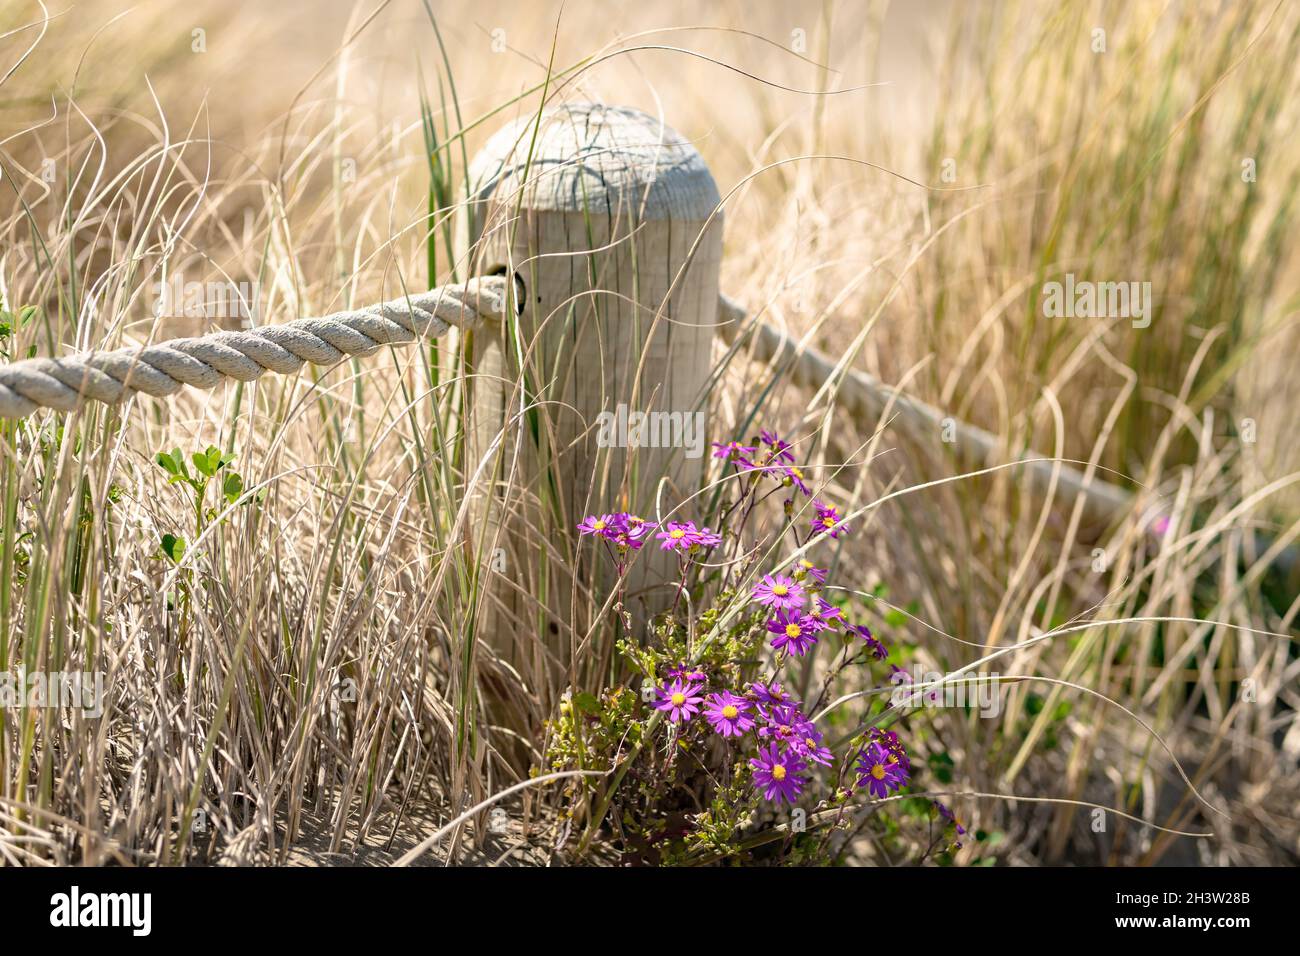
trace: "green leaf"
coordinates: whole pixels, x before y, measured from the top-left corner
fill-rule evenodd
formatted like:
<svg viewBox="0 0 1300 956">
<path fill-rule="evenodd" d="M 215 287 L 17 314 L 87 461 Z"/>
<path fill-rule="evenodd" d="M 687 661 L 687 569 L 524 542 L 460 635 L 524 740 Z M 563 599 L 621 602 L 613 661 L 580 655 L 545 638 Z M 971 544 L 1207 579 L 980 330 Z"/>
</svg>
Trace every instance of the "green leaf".
<svg viewBox="0 0 1300 956">
<path fill-rule="evenodd" d="M 584 712 L 589 713 L 598 713 L 600 709 L 600 701 L 591 693 L 584 692 L 578 694 L 573 697 L 573 703 L 575 707 Z"/>
<path fill-rule="evenodd" d="M 173 563 L 179 564 L 184 554 L 186 547 L 186 540 L 170 534 L 165 534 L 161 540 L 161 549 L 164 555 L 170 559 Z"/>
<path fill-rule="evenodd" d="M 242 479 L 238 473 L 230 472 L 225 477 L 222 488 L 222 492 L 228 503 L 233 505 L 243 493 L 244 487 Z"/>
<path fill-rule="evenodd" d="M 219 449 L 214 446 L 210 446 L 204 451 L 197 451 L 191 456 L 197 472 L 201 475 L 208 478 L 213 477 L 220 466 L 221 453 Z"/>
</svg>

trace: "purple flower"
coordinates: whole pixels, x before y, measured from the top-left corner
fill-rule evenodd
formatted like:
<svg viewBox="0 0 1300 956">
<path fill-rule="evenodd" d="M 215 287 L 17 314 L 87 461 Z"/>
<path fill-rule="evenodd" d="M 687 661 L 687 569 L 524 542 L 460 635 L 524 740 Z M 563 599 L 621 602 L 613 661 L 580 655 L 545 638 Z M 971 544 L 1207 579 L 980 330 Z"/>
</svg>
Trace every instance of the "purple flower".
<svg viewBox="0 0 1300 956">
<path fill-rule="evenodd" d="M 590 516 L 577 526 L 583 535 L 598 535 L 614 543 L 620 551 L 636 551 L 642 547 L 649 531 L 654 528 L 655 524 L 637 516 L 625 512 Z"/>
<path fill-rule="evenodd" d="M 752 599 L 760 605 L 781 610 L 797 610 L 803 606 L 805 597 L 803 587 L 791 578 L 780 575 L 769 575 L 764 576 L 753 588 Z"/>
<path fill-rule="evenodd" d="M 957 819 L 952 811 L 945 804 L 937 800 L 932 801 L 942 817 L 951 823 L 955 826 L 957 835 L 964 835 L 967 831 Z"/>
<path fill-rule="evenodd" d="M 636 551 L 641 549 L 656 524 L 648 521 L 638 516 L 627 513 L 620 513 L 613 516 L 614 522 L 615 534 L 612 539 L 617 547 L 623 551 L 631 550 Z"/>
<path fill-rule="evenodd" d="M 796 656 L 802 657 L 812 645 L 817 643 L 816 629 L 811 618 L 798 611 L 781 610 L 767 623 L 767 630 L 774 635 L 770 645 L 777 650 L 786 649 Z"/>
<path fill-rule="evenodd" d="M 695 526 L 693 522 L 669 522 L 662 527 L 657 536 L 661 543 L 661 550 L 672 550 L 691 551 L 698 547 L 713 547 L 721 542 L 721 536 L 710 531 L 707 527 L 700 529 Z"/>
<path fill-rule="evenodd" d="M 787 749 L 799 757 L 826 766 L 831 765 L 833 756 L 829 748 L 821 746 L 823 735 L 814 724 L 796 705 L 774 707 L 764 714 L 766 724 L 757 732 L 760 738 L 775 740 L 783 749 Z"/>
<path fill-rule="evenodd" d="M 802 715 L 792 703 L 759 709 L 765 724 L 757 730 L 760 738 L 773 740 L 779 743 L 784 750 L 796 736 L 796 722 Z"/>
<path fill-rule="evenodd" d="M 825 585 L 829 571 L 817 567 L 810 561 L 806 559 L 799 559 L 792 570 L 792 575 L 796 581 L 803 582 L 810 580 L 819 585 Z"/>
<path fill-rule="evenodd" d="M 769 461 L 779 463 L 793 464 L 796 458 L 788 451 L 792 446 L 783 440 L 775 433 L 763 429 L 760 433 L 760 441 L 769 447 L 771 454 Z"/>
<path fill-rule="evenodd" d="M 728 691 L 723 691 L 710 696 L 704 709 L 706 719 L 715 732 L 724 737 L 733 736 L 739 737 L 754 727 L 755 721 L 747 714 L 752 705 L 743 698 Z"/>
<path fill-rule="evenodd" d="M 576 526 L 582 535 L 594 534 L 612 539 L 616 532 L 614 514 L 600 514 L 602 515 L 589 516 Z"/>
<path fill-rule="evenodd" d="M 795 729 L 797 735 L 790 741 L 790 749 L 799 756 L 819 765 L 830 766 L 833 760 L 832 750 L 820 744 L 824 736 L 812 725 L 811 721 L 803 720 Z"/>
<path fill-rule="evenodd" d="M 900 789 L 907 784 L 908 775 L 899 763 L 895 755 L 879 742 L 869 744 L 860 752 L 856 769 L 858 775 L 857 786 L 866 786 L 870 793 L 878 799 L 883 799 L 891 793 Z"/>
<path fill-rule="evenodd" d="M 751 687 L 752 693 L 761 704 L 774 705 L 782 705 L 790 702 L 791 698 L 780 683 L 774 682 L 768 685 L 757 682 L 752 682 Z"/>
<path fill-rule="evenodd" d="M 867 625 L 859 624 L 846 625 L 847 630 L 861 637 L 874 657 L 879 660 L 885 660 L 889 654 L 888 650 L 880 641 L 875 638 Z"/>
<path fill-rule="evenodd" d="M 757 449 L 752 446 L 745 446 L 736 441 L 731 441 L 725 443 L 717 442 L 711 443 L 714 450 L 713 457 L 735 463 L 743 470 L 752 468 L 752 462 L 748 457 L 756 453 Z"/>
<path fill-rule="evenodd" d="M 788 750 L 801 758 L 806 758 L 825 765 L 830 765 L 832 755 L 829 749 L 820 746 L 822 736 L 813 723 L 796 705 L 783 705 L 760 711 L 765 723 L 757 732 L 761 739 L 772 740 L 784 750 Z"/>
<path fill-rule="evenodd" d="M 843 620 L 843 610 L 818 596 L 814 598 L 807 617 L 815 631 L 819 631 L 835 627 L 837 621 Z"/>
<path fill-rule="evenodd" d="M 793 805 L 807 781 L 797 774 L 807 767 L 805 763 L 792 753 L 782 753 L 778 745 L 773 743 L 766 750 L 759 748 L 757 757 L 750 760 L 755 784 L 767 800 L 772 801 L 781 798 Z"/>
<path fill-rule="evenodd" d="M 811 490 L 804 480 L 804 473 L 798 466 L 792 465 L 788 465 L 783 469 L 784 475 L 784 480 L 807 496 L 811 496 Z"/>
<path fill-rule="evenodd" d="M 706 680 L 706 675 L 704 671 L 683 664 L 681 665 L 674 665 L 666 669 L 665 673 L 667 678 L 672 679 L 681 678 L 692 683 L 704 683 Z"/>
<path fill-rule="evenodd" d="M 847 534 L 850 530 L 848 525 L 844 523 L 834 506 L 827 506 L 815 501 L 816 515 L 811 522 L 811 530 L 814 535 L 826 534 L 833 538 L 837 538 L 842 534 Z"/>
<path fill-rule="evenodd" d="M 655 709 L 667 713 L 669 721 L 676 723 L 687 721 L 699 711 L 703 699 L 701 695 L 702 687 L 689 681 L 684 682 L 678 677 L 670 686 L 658 688 L 658 701 L 653 705 Z"/>
<path fill-rule="evenodd" d="M 875 739 L 885 747 L 899 764 L 905 774 L 910 774 L 910 762 L 897 734 L 892 731 L 884 731 L 874 728 L 872 732 Z"/>
</svg>

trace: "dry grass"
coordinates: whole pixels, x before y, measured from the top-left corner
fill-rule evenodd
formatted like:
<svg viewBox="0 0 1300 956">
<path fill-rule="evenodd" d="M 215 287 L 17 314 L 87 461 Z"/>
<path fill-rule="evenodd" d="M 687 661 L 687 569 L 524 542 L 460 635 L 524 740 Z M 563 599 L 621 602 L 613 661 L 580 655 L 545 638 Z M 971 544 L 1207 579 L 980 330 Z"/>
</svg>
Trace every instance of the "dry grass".
<svg viewBox="0 0 1300 956">
<path fill-rule="evenodd" d="M 530 6 L 486 3 L 433 24 L 420 3 L 232 16 L 223 4 L 142 4 L 117 20 L 101 9 L 43 20 L 39 5 L 8 3 L 0 38 L 7 137 L 0 145 L 0 290 L 6 310 L 36 304 L 40 317 L 3 342 L 12 358 L 208 331 L 223 320 L 152 318 L 152 288 L 167 277 L 258 283 L 263 323 L 389 298 L 469 268 L 453 227 L 466 156 L 507 117 L 536 110 L 547 69 L 622 50 L 566 77 L 561 96 L 629 103 L 659 113 L 699 145 L 728 200 L 724 289 L 769 321 L 1003 439 L 1007 461 L 1029 448 L 1083 462 L 1136 491 L 1133 509 L 1104 528 L 1029 492 L 1010 469 L 875 503 L 885 494 L 958 473 L 942 439 L 851 418 L 830 388 L 820 395 L 770 387 L 779 371 L 721 351 L 709 438 L 724 438 L 754 416 L 798 435 L 831 493 L 863 514 L 836 564 L 912 663 L 947 672 L 1000 652 L 990 669 L 1015 677 L 998 720 L 925 710 L 908 727 L 920 753 L 951 753 L 958 814 L 996 839 L 970 842 L 964 861 L 1290 863 L 1300 856 L 1296 536 L 1293 361 L 1300 276 L 1293 211 L 1300 18 L 1284 4 L 986 4 L 958 26 L 944 4 L 741 6 L 702 26 L 691 3 Z M 326 372 L 0 424 L 0 669 L 103 671 L 112 692 L 104 720 L 60 709 L 0 710 L 0 858 L 17 864 L 393 860 L 460 812 L 525 777 L 541 746 L 540 726 L 576 677 L 536 662 L 498 660 L 478 626 L 494 600 L 482 577 L 484 540 L 459 509 L 476 491 L 458 434 L 459 354 L 448 345 L 379 355 Z M 465 861 L 572 859 L 553 793 L 542 786 L 511 802 L 512 834 L 483 848 L 483 813 L 424 857 Z M 1067 271 L 1101 280 L 1150 280 L 1158 291 L 1152 327 L 1044 318 L 1038 290 Z M 229 449 L 250 493 L 209 517 L 153 461 L 159 450 Z M 1117 808 L 1158 827 L 1213 834 L 1197 840 L 1123 822 L 1092 833 L 1089 805 Z M 179 565 L 158 554 L 166 534 L 188 539 Z M 807 32 L 806 60 L 757 38 L 788 47 L 795 29 Z M 1107 53 L 1090 52 L 1091 29 L 1106 26 Z M 850 858 L 884 862 L 866 839 Z M 1256 159 L 1258 182 L 1241 181 L 1244 157 Z M 192 53 L 192 29 L 205 29 L 207 52 Z"/>
</svg>

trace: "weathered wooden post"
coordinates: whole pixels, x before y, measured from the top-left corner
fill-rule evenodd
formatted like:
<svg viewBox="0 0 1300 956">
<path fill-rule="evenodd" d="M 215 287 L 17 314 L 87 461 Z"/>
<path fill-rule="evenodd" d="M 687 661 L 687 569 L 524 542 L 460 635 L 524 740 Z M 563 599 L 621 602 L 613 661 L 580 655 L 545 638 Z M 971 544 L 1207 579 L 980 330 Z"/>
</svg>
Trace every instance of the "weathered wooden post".
<svg viewBox="0 0 1300 956">
<path fill-rule="evenodd" d="M 485 621 L 486 637 L 500 650 L 544 668 L 563 668 L 577 653 L 591 618 L 583 609 L 609 595 L 608 562 L 594 544 L 580 549 L 575 525 L 588 513 L 628 510 L 654 520 L 660 479 L 668 479 L 661 503 L 665 514 L 698 489 L 708 455 L 703 426 L 718 302 L 722 233 L 718 190 L 698 150 L 659 120 L 635 109 L 585 103 L 561 106 L 514 122 L 492 137 L 472 164 L 471 238 L 479 241 L 477 272 L 507 271 L 516 274 L 523 297 L 517 335 L 478 336 L 474 344 L 473 430 L 480 450 L 496 435 L 505 434 L 492 503 L 505 565 L 493 620 Z M 670 603 L 672 562 L 651 540 L 640 553 L 629 583 L 629 607 L 654 610 Z M 600 648 L 595 663 L 603 666 L 609 648 Z M 576 581 L 565 569 L 581 567 Z"/>
</svg>

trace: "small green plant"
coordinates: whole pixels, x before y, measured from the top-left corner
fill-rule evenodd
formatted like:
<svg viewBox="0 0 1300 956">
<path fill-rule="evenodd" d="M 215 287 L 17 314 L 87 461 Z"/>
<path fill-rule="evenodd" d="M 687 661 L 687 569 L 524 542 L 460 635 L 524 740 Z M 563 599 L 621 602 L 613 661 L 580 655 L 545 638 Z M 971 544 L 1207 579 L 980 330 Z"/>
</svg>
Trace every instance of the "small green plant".
<svg viewBox="0 0 1300 956">
<path fill-rule="evenodd" d="M 223 502 L 227 507 L 253 500 L 258 496 L 245 497 L 243 477 L 230 467 L 236 456 L 232 453 L 222 452 L 216 445 L 190 454 L 188 463 L 180 448 L 158 453 L 155 461 L 168 475 L 168 483 L 186 486 L 191 491 L 193 514 L 193 531 L 196 540 L 214 521 L 219 520 L 222 512 L 215 506 Z M 157 556 L 179 567 L 191 546 L 185 537 L 170 532 L 161 535 Z M 183 636 L 189 623 L 193 586 L 189 569 L 183 569 L 178 581 L 179 602 L 168 596 L 169 607 L 175 609 L 178 603 L 181 612 L 180 629 Z M 216 504 L 209 504 L 209 488 L 217 487 Z"/>
<path fill-rule="evenodd" d="M 16 312 L 12 312 L 6 309 L 0 309 L 0 357 L 7 361 L 13 360 L 11 345 L 14 333 L 30 324 L 40 312 L 36 306 L 23 306 L 18 308 Z M 34 346 L 25 357 L 32 357 L 35 353 Z"/>
<path fill-rule="evenodd" d="M 214 445 L 193 453 L 190 458 L 196 473 L 191 474 L 183 452 L 178 448 L 157 454 L 156 461 L 168 474 L 169 484 L 183 484 L 190 488 L 193 498 L 196 536 L 202 533 L 207 524 L 216 519 L 219 512 L 207 504 L 209 486 L 216 482 L 227 505 L 234 505 L 244 492 L 243 478 L 227 466 L 236 459 L 232 453 L 224 453 Z M 161 552 L 174 562 L 179 563 L 188 544 L 184 538 L 166 533 L 161 540 Z"/>
</svg>

